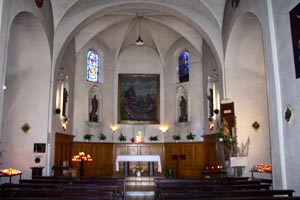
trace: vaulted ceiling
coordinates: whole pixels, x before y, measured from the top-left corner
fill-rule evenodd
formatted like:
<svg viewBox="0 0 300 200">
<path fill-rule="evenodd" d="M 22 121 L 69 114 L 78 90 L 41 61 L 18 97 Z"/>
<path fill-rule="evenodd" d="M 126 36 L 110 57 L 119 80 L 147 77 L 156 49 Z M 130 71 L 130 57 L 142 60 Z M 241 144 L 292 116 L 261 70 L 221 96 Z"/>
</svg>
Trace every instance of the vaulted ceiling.
<svg viewBox="0 0 300 200">
<path fill-rule="evenodd" d="M 72 35 L 76 42 L 76 52 L 80 51 L 91 39 L 96 39 L 106 46 L 110 48 L 116 60 L 121 52 L 128 47 L 134 44 L 140 34 L 146 45 L 158 52 L 162 60 L 170 47 L 179 39 L 183 38 L 189 42 L 201 53 L 202 38 L 213 37 L 213 35 L 195 28 L 195 24 L 206 23 L 202 26 L 214 27 L 215 31 L 212 32 L 219 38 L 215 41 L 221 40 L 221 33 L 224 11 L 226 0 L 151 0 L 138 0 L 125 2 L 120 0 L 65 0 L 63 1 L 51 0 L 55 28 L 56 34 L 67 29 L 69 24 L 74 23 L 74 27 L 70 29 L 65 37 Z M 82 21 L 75 24 L 76 16 L 81 17 Z M 179 13 L 178 10 L 182 10 L 191 16 L 187 16 L 183 13 Z M 220 49 L 218 45 L 214 45 L 216 49 Z M 220 41 L 219 46 L 223 46 Z M 209 44 L 211 42 L 205 41 Z"/>
</svg>

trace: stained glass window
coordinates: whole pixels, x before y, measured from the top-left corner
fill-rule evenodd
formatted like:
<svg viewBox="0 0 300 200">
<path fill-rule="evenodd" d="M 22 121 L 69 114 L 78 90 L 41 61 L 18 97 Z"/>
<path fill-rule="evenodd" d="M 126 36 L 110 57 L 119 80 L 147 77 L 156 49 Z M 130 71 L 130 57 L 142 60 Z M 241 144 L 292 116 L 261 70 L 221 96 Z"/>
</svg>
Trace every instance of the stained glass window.
<svg viewBox="0 0 300 200">
<path fill-rule="evenodd" d="M 190 61 L 190 55 L 188 51 L 183 51 L 179 56 L 178 67 L 179 81 L 182 82 L 187 82 L 189 81 L 189 77 Z"/>
<path fill-rule="evenodd" d="M 96 51 L 94 50 L 89 50 L 87 54 L 86 72 L 86 80 L 92 82 L 98 82 L 99 74 L 99 57 Z"/>
</svg>

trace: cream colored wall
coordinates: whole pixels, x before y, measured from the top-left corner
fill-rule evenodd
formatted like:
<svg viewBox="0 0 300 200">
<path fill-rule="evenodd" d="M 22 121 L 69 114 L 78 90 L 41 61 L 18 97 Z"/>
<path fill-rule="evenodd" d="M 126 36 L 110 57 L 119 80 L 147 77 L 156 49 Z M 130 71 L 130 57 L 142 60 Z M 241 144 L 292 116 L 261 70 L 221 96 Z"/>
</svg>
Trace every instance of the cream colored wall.
<svg viewBox="0 0 300 200">
<path fill-rule="evenodd" d="M 300 195 L 300 187 L 299 182 L 300 176 L 298 172 L 300 163 L 298 154 L 300 138 L 299 131 L 300 126 L 299 123 L 299 88 L 300 84 L 299 79 L 296 79 L 294 65 L 292 42 L 289 13 L 294 7 L 300 3 L 300 0 L 292 0 L 285 2 L 278 0 L 272 1 L 272 6 L 274 18 L 274 30 L 276 34 L 276 44 L 277 50 L 275 55 L 278 60 L 278 73 L 279 73 L 282 102 L 281 101 L 282 113 L 281 112 L 283 127 L 282 140 L 284 147 L 283 151 L 285 156 L 284 162 L 286 163 L 285 167 L 286 175 L 287 188 L 292 188 L 296 190 L 298 195 Z M 292 120 L 288 123 L 283 117 L 284 111 L 287 105 L 290 105 L 293 110 Z"/>
<path fill-rule="evenodd" d="M 227 59 L 231 58 L 227 54 L 227 45 L 229 45 L 230 36 L 233 26 L 238 18 L 246 12 L 252 13 L 256 16 L 261 27 L 262 40 L 263 46 L 264 61 L 266 68 L 266 83 L 268 103 L 267 102 L 268 109 L 271 152 L 273 171 L 272 175 L 273 181 L 273 188 L 287 188 L 294 189 L 298 195 L 300 190 L 298 182 L 299 178 L 297 167 L 299 163 L 296 152 L 297 153 L 299 137 L 296 133 L 299 128 L 297 124 L 297 111 L 298 100 L 297 93 L 299 86 L 295 77 L 290 29 L 289 11 L 300 2 L 298 0 L 282 1 L 278 0 L 274 1 L 273 0 L 257 1 L 254 5 L 252 0 L 240 1 L 239 7 L 235 9 L 231 8 L 230 4 L 227 4 L 224 17 L 223 32 L 223 42 L 225 46 L 226 63 L 230 63 Z M 295 109 L 294 119 L 288 124 L 284 118 L 284 108 L 288 105 Z M 264 139 L 266 143 L 267 137 L 263 139 L 255 146 L 250 143 L 250 148 L 262 147 L 257 145 L 266 145 L 261 143 Z M 249 34 L 248 32 L 240 37 L 244 38 Z M 253 139 L 257 134 L 249 134 Z M 257 106 L 257 101 L 251 104 Z M 257 151 L 257 154 L 261 154 L 263 151 Z M 234 60 L 237 56 L 235 55 L 231 59 Z M 253 114 L 249 119 L 253 120 Z M 261 137 L 265 134 L 256 136 Z M 252 161 L 256 160 L 254 156 Z M 263 158 L 259 156 L 257 158 Z"/>
<path fill-rule="evenodd" d="M 226 54 L 225 66 L 227 97 L 234 101 L 236 118 L 237 141 L 240 148 L 242 147 L 242 144 L 246 144 L 249 138 L 250 143 L 248 155 L 248 165 L 244 171 L 246 176 L 250 176 L 251 175 L 249 171 L 254 165 L 261 163 L 270 164 L 271 160 L 269 126 L 268 103 L 266 79 L 262 38 L 261 27 L 257 18 L 252 14 L 247 13 L 241 16 L 234 25 L 229 38 Z M 255 130 L 252 126 L 253 122 L 258 122 L 260 126 L 258 130 Z"/>
<path fill-rule="evenodd" d="M 98 136 L 102 131 L 107 137 L 107 141 L 113 141 L 118 142 L 117 138 L 121 133 L 127 137 L 127 142 L 132 137 L 137 130 L 141 130 L 144 134 L 144 139 L 147 143 L 149 137 L 155 135 L 159 136 L 159 141 L 173 141 L 172 135 L 180 133 L 182 137 L 182 141 L 186 141 L 186 136 L 190 131 L 197 135 L 197 140 L 202 140 L 201 136 L 203 133 L 203 114 L 204 110 L 203 105 L 203 101 L 204 97 L 202 87 L 202 73 L 201 54 L 191 45 L 185 40 L 179 40 L 169 51 L 165 63 L 165 68 L 162 64 L 157 52 L 147 46 L 140 46 L 132 45 L 125 49 L 121 52 L 117 62 L 116 68 L 111 67 L 105 68 L 104 75 L 105 79 L 104 84 L 99 85 L 100 91 L 103 97 L 103 102 L 100 103 L 103 109 L 101 115 L 103 117 L 100 124 L 96 128 L 96 134 L 92 137 L 92 141 L 99 141 Z M 160 124 L 148 125 L 140 125 L 118 124 L 117 120 L 118 96 L 118 76 L 120 73 L 155 74 L 160 74 Z M 104 56 L 104 66 L 110 66 L 113 60 L 110 56 L 111 51 L 104 46 L 94 45 L 98 42 L 90 42 L 77 54 L 76 61 L 75 73 L 74 114 L 74 124 L 73 128 L 76 141 L 82 141 L 84 133 L 91 133 L 90 127 L 87 122 L 88 102 L 87 92 L 94 84 L 88 83 L 85 79 L 85 59 L 87 50 L 92 48 L 102 52 Z M 191 67 L 190 82 L 187 84 L 182 84 L 189 92 L 189 116 L 191 120 L 189 125 L 183 129 L 176 127 L 177 120 L 176 119 L 176 89 L 179 85 L 175 81 L 177 62 L 179 51 L 187 48 L 191 54 Z M 160 129 L 160 125 L 166 125 L 170 128 L 164 136 Z M 111 125 L 117 125 L 118 129 L 112 138 L 112 134 Z"/>
<path fill-rule="evenodd" d="M 30 167 L 35 166 L 46 166 L 47 160 L 47 153 L 42 153 L 38 154 L 33 152 L 33 143 L 43 143 L 47 144 L 48 134 L 48 114 L 50 102 L 50 64 L 51 62 L 49 48 L 46 35 L 40 22 L 32 15 L 28 13 L 22 13 L 17 16 L 13 22 L 10 37 L 8 49 L 8 55 L 5 84 L 8 86 L 4 94 L 3 109 L 4 117 L 2 123 L 2 134 L 1 142 L 6 148 L 2 158 L 3 162 L 2 168 L 6 168 L 10 167 L 23 171 L 22 178 L 31 178 L 31 171 Z M 36 156 L 40 156 L 42 162 L 38 164 L 33 161 Z M 27 133 L 21 129 L 26 123 L 30 128 Z"/>
</svg>

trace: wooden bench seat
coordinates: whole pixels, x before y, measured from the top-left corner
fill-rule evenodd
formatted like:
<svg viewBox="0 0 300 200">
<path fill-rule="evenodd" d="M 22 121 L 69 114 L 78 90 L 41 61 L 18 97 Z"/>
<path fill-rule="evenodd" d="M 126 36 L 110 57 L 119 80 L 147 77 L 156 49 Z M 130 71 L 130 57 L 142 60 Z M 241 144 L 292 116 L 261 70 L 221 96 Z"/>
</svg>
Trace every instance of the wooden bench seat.
<svg viewBox="0 0 300 200">
<path fill-rule="evenodd" d="M 223 198 L 242 197 L 273 197 L 277 195 L 283 195 L 288 197 L 292 197 L 293 195 L 294 190 L 261 190 L 255 191 L 251 190 L 239 191 L 194 191 L 178 190 L 178 188 L 175 192 L 174 190 L 171 191 L 160 191 L 159 196 L 155 198 L 158 199 L 219 199 Z"/>
<path fill-rule="evenodd" d="M 65 178 L 61 177 L 57 178 L 51 177 L 38 177 L 40 178 L 28 179 L 24 179 L 20 180 L 20 184 L 16 184 L 2 185 L 0 192 L 0 197 L 12 197 L 16 198 L 23 197 L 48 197 L 57 199 L 58 198 L 72 198 L 70 197 L 85 199 L 86 196 L 101 199 L 118 199 L 120 200 L 125 199 L 125 178 L 112 178 L 108 177 L 102 178 L 82 179 L 84 180 Z"/>
</svg>

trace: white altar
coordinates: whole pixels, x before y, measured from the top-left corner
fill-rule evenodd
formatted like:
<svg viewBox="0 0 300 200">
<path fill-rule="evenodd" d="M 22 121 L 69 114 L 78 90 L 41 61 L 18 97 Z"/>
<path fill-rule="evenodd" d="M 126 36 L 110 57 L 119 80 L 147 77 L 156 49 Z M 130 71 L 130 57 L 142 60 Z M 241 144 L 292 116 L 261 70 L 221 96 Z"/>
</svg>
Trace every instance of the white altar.
<svg viewBox="0 0 300 200">
<path fill-rule="evenodd" d="M 161 162 L 160 157 L 159 155 L 118 155 L 116 159 L 116 171 L 119 171 L 119 162 L 157 162 L 158 164 L 158 172 L 162 172 Z"/>
</svg>

